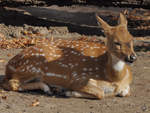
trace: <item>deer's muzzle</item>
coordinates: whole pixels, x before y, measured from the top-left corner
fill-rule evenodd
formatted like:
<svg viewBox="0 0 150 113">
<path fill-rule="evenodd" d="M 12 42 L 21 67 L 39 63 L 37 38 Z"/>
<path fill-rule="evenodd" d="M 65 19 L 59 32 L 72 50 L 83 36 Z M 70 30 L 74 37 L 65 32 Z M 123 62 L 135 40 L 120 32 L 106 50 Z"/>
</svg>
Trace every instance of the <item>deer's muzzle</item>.
<svg viewBox="0 0 150 113">
<path fill-rule="evenodd" d="M 129 63 L 134 63 L 132 62 L 136 61 L 137 57 L 135 54 L 132 54 L 128 56 L 125 58 L 125 61 Z"/>
</svg>

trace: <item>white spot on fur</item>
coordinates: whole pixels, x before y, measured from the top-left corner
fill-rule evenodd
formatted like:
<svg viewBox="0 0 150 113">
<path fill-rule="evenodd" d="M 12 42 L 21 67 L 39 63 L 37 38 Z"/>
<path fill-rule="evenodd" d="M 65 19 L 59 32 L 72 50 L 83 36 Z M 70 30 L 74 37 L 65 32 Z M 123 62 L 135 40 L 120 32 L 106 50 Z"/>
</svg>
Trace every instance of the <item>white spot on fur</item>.
<svg viewBox="0 0 150 113">
<path fill-rule="evenodd" d="M 35 53 L 36 56 L 39 56 L 39 53 Z"/>
<path fill-rule="evenodd" d="M 96 67 L 95 70 L 99 70 L 99 67 Z"/>
<path fill-rule="evenodd" d="M 88 75 L 85 73 L 80 74 L 83 76 Z"/>
<path fill-rule="evenodd" d="M 96 74 L 95 76 L 98 78 L 100 76 Z"/>
<path fill-rule="evenodd" d="M 75 72 L 72 72 L 72 76 L 75 77 L 78 75 L 77 72 L 73 71 Z"/>
<path fill-rule="evenodd" d="M 33 53 L 30 55 L 34 56 L 36 54 Z"/>
<path fill-rule="evenodd" d="M 43 54 L 40 54 L 41 56 L 45 56 L 44 52 Z"/>
<path fill-rule="evenodd" d="M 40 52 L 43 52 L 43 49 L 39 49 Z"/>
<path fill-rule="evenodd" d="M 96 56 L 91 56 L 89 57 L 94 58 Z"/>
<path fill-rule="evenodd" d="M 49 93 L 51 93 L 49 87 L 45 84 L 43 84 L 43 88 L 44 92 Z"/>
<path fill-rule="evenodd" d="M 87 68 L 83 68 L 83 71 L 87 71 L 88 69 Z"/>
<path fill-rule="evenodd" d="M 23 72 L 25 71 L 25 68 L 24 68 L 20 71 Z"/>
<path fill-rule="evenodd" d="M 81 78 L 76 78 L 76 81 L 79 81 L 80 79 Z"/>
<path fill-rule="evenodd" d="M 76 63 L 75 62 L 75 66 L 78 66 L 80 64 Z"/>
<path fill-rule="evenodd" d="M 66 77 L 64 75 L 52 73 L 49 72 L 45 74 L 48 76 L 55 77 L 63 78 L 66 79 Z"/>
<path fill-rule="evenodd" d="M 89 71 L 92 71 L 94 69 L 90 68 L 89 67 Z"/>
<path fill-rule="evenodd" d="M 85 62 L 87 60 L 83 58 L 82 61 Z"/>
<path fill-rule="evenodd" d="M 26 60 L 26 64 L 30 63 L 29 62 L 29 60 Z"/>
<path fill-rule="evenodd" d="M 125 63 L 124 62 L 120 60 L 121 61 L 119 61 L 112 67 L 117 71 L 122 71 L 124 67 Z"/>
<path fill-rule="evenodd" d="M 37 72 L 37 68 L 35 67 L 33 67 L 31 68 L 32 72 Z"/>
<path fill-rule="evenodd" d="M 82 79 L 86 79 L 86 77 L 84 76 L 82 76 Z"/>
<path fill-rule="evenodd" d="M 24 90 L 20 87 L 19 86 L 18 91 L 22 91 Z"/>
<path fill-rule="evenodd" d="M 93 72 L 88 72 L 89 75 L 93 75 Z"/>
</svg>

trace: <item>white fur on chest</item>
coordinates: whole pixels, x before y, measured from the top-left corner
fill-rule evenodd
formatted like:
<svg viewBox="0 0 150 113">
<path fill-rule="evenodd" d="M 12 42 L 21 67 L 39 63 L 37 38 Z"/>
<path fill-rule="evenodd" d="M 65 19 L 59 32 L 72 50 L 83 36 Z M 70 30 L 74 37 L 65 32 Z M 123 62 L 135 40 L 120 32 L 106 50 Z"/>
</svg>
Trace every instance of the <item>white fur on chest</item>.
<svg viewBox="0 0 150 113">
<path fill-rule="evenodd" d="M 122 61 L 120 60 L 115 64 L 113 66 L 114 70 L 117 71 L 122 71 L 125 65 L 126 64 Z"/>
</svg>

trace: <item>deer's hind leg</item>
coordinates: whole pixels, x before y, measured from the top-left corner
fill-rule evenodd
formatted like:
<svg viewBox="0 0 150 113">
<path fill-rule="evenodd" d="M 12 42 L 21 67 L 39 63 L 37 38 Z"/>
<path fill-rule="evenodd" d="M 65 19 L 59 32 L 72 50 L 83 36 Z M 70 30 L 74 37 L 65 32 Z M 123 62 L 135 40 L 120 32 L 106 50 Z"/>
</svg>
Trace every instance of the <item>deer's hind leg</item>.
<svg viewBox="0 0 150 113">
<path fill-rule="evenodd" d="M 19 89 L 22 83 L 20 77 L 22 77 L 17 74 L 11 74 L 13 73 L 10 74 L 6 73 L 5 78 L 3 80 L 3 84 L 2 85 L 4 89 L 15 91 L 19 91 Z"/>
<path fill-rule="evenodd" d="M 9 78 L 4 78 L 3 80 L 2 87 L 5 89 L 14 91 L 18 91 L 19 88 L 21 83 L 20 84 L 20 80 L 15 78 L 7 79 Z"/>
<path fill-rule="evenodd" d="M 41 81 L 43 80 L 37 76 L 33 76 L 28 78 L 27 76 L 28 79 L 23 81 L 19 77 L 19 76 L 15 74 L 14 73 L 13 78 L 9 79 L 4 79 L 3 86 L 5 89 L 15 91 L 24 91 L 31 90 L 35 90 L 39 89 L 44 91 L 46 93 L 50 95 L 52 94 L 50 89 L 48 85 Z"/>
<path fill-rule="evenodd" d="M 43 90 L 46 94 L 51 95 L 52 95 L 52 93 L 48 85 L 42 82 L 33 82 L 31 83 L 26 83 L 21 85 L 18 90 L 19 91 L 33 90 L 37 90 L 38 89 Z"/>
</svg>

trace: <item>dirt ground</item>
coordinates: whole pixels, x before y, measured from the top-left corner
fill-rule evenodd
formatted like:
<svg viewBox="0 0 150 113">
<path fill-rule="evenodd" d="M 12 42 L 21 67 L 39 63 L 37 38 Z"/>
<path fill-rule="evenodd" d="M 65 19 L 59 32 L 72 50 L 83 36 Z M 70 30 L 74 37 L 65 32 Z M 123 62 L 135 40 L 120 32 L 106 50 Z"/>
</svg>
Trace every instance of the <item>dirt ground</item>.
<svg viewBox="0 0 150 113">
<path fill-rule="evenodd" d="M 132 65 L 133 75 L 133 82 L 131 86 L 131 96 L 122 98 L 118 97 L 108 98 L 100 100 L 83 99 L 77 98 L 53 97 L 48 96 L 41 91 L 33 91 L 21 92 L 5 91 L 2 87 L 0 90 L 0 113 L 150 113 L 150 52 L 150 48 L 142 46 L 135 46 L 137 55 L 138 55 L 138 60 Z M 84 6 L 76 7 L 77 6 L 68 7 L 70 6 L 64 7 L 53 6 L 49 8 L 49 15 L 45 14 L 45 9 L 37 14 L 36 10 L 31 10 L 31 8 L 0 8 L 0 31 L 6 38 L 33 37 L 42 38 L 44 37 L 49 38 L 53 36 L 55 38 L 73 38 L 80 37 L 84 35 L 87 37 L 94 37 L 98 38 L 103 39 L 102 33 L 96 23 L 93 12 L 103 12 L 108 8 L 101 8 L 103 9 L 92 7 L 94 6 L 88 7 L 82 7 Z M 10 58 L 11 58 L 23 49 L 9 48 L 11 49 L 0 49 L 0 79 L 4 78 L 5 72 L 5 66 Z M 145 32 L 141 33 L 144 37 L 142 38 L 150 39 L 149 31 Z M 117 16 L 122 9 L 114 8 L 112 12 Z M 42 35 L 30 35 L 39 33 Z M 110 7 L 109 11 L 111 12 L 112 10 Z M 109 22 L 109 18 L 105 21 Z M 135 41 L 136 45 L 139 44 Z M 109 12 L 105 15 L 110 14 Z M 150 43 L 149 41 L 145 44 Z M 68 22 L 64 21 L 68 20 Z"/>
</svg>

